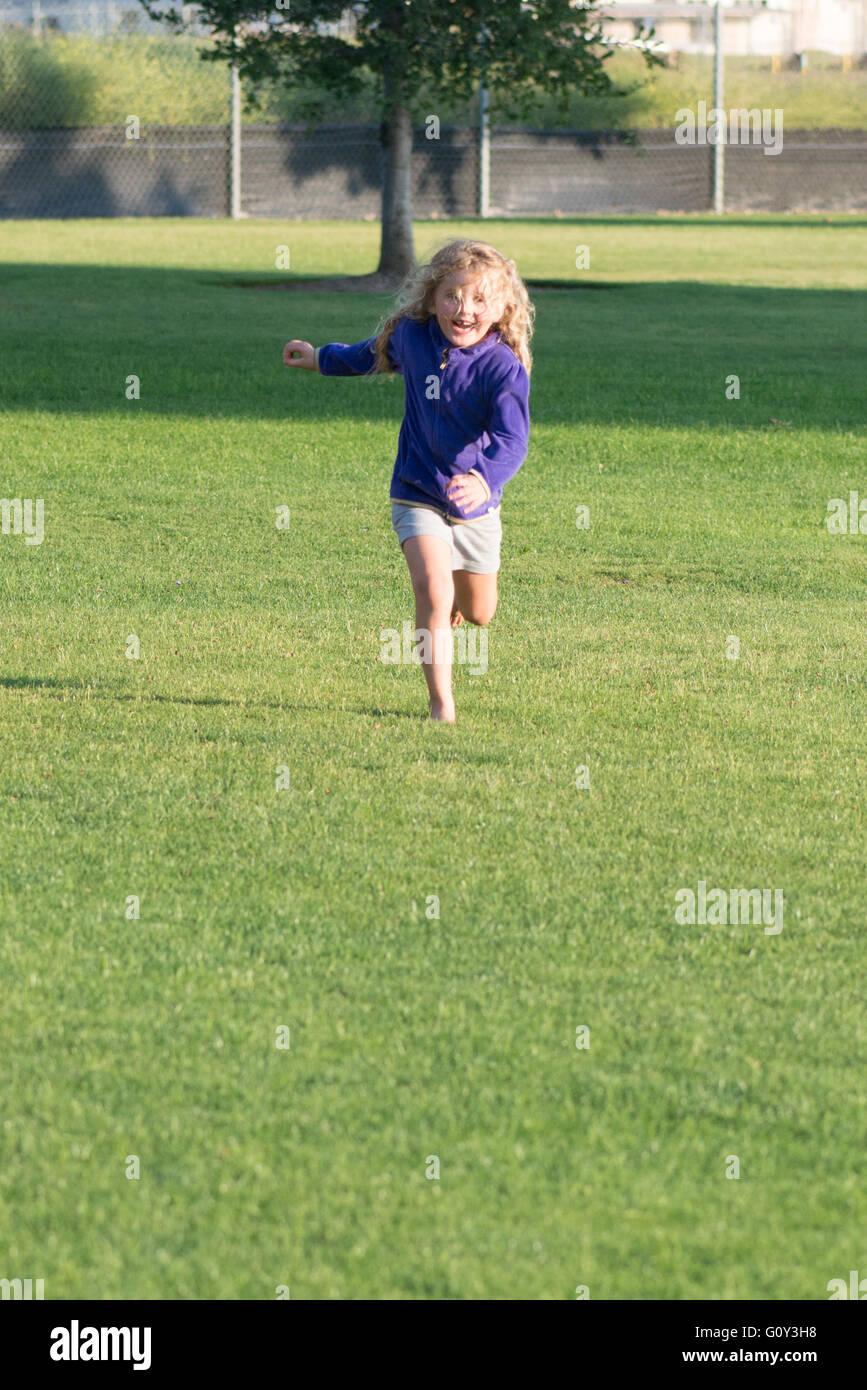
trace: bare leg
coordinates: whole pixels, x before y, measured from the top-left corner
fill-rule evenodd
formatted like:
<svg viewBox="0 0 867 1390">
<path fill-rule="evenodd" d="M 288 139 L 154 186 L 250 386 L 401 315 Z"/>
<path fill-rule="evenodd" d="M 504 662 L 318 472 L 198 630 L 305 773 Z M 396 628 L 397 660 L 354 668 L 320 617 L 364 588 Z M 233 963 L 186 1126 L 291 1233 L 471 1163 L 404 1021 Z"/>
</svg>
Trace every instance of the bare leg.
<svg viewBox="0 0 867 1390">
<path fill-rule="evenodd" d="M 424 661 L 423 668 L 429 691 L 431 719 L 451 723 L 455 722 L 455 709 L 452 691 L 452 670 L 453 648 L 451 629 L 451 615 L 455 592 L 451 566 L 452 552 L 449 544 L 438 536 L 422 535 L 408 538 L 403 545 L 415 596 L 415 627 L 429 634 L 428 660 Z"/>
<path fill-rule="evenodd" d="M 466 621 L 481 626 L 486 626 L 494 615 L 498 603 L 497 573 L 479 574 L 464 570 L 455 570 L 453 574 L 455 593 L 454 608 Z"/>
</svg>

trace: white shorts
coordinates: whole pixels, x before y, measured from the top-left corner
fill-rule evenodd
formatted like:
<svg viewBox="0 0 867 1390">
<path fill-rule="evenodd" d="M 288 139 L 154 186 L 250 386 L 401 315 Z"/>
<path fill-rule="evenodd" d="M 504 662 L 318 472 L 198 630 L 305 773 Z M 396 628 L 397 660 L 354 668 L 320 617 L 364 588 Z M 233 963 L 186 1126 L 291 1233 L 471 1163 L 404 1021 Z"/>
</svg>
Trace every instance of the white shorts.
<svg viewBox="0 0 867 1390">
<path fill-rule="evenodd" d="M 452 553 L 452 569 L 484 574 L 495 573 L 499 570 L 502 529 L 499 506 L 474 521 L 453 521 L 432 508 L 418 505 L 392 502 L 392 524 L 402 548 L 405 541 L 413 536 L 432 535 L 440 537 L 450 546 Z"/>
</svg>

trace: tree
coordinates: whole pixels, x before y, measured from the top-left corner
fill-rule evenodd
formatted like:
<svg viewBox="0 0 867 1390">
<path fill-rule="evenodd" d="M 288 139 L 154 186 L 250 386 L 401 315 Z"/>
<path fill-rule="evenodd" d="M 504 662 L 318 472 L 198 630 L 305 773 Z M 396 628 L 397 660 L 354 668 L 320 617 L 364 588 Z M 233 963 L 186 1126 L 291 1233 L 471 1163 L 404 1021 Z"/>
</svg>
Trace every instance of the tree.
<svg viewBox="0 0 867 1390">
<path fill-rule="evenodd" d="M 570 92 L 595 93 L 614 90 L 604 66 L 614 47 L 602 36 L 597 0 L 401 0 L 365 0 L 350 7 L 345 0 L 275 0 L 276 10 L 265 0 L 200 0 L 195 22 L 209 29 L 214 42 L 201 53 L 206 60 L 235 62 L 242 78 L 255 85 L 267 79 L 290 83 L 298 77 L 318 83 L 337 99 L 360 91 L 367 73 L 375 75 L 381 111 L 381 139 L 385 150 L 379 275 L 402 277 L 414 263 L 411 184 L 412 119 L 424 115 L 418 105 L 420 92 L 454 95 L 456 89 L 470 93 L 482 81 L 493 98 L 504 92 L 526 110 L 535 92 L 555 93 L 566 103 Z M 140 0 L 150 16 L 181 29 L 189 26 L 180 10 L 155 10 L 153 0 Z M 658 61 L 642 33 L 637 42 L 649 64 Z M 334 32 L 347 12 L 354 17 L 350 32 Z"/>
</svg>

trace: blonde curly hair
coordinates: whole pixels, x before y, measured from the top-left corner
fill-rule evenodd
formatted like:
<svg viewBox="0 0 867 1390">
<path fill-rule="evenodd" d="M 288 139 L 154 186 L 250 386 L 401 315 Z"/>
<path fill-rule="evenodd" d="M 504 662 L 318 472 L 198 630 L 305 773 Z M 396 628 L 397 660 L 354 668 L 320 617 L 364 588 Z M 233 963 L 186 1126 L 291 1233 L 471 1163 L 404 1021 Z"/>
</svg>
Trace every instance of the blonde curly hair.
<svg viewBox="0 0 867 1390">
<path fill-rule="evenodd" d="M 416 266 L 402 285 L 395 309 L 387 316 L 378 332 L 375 345 L 375 373 L 390 373 L 394 370 L 388 360 L 387 347 L 396 325 L 404 316 L 423 323 L 434 314 L 433 301 L 437 287 L 450 274 L 466 271 L 477 272 L 487 290 L 504 304 L 503 311 L 493 328 L 511 349 L 529 374 L 532 368 L 532 357 L 529 345 L 533 330 L 534 308 L 525 285 L 519 275 L 514 261 L 505 257 L 490 244 L 472 239 L 455 239 L 437 250 L 428 263 Z"/>
</svg>

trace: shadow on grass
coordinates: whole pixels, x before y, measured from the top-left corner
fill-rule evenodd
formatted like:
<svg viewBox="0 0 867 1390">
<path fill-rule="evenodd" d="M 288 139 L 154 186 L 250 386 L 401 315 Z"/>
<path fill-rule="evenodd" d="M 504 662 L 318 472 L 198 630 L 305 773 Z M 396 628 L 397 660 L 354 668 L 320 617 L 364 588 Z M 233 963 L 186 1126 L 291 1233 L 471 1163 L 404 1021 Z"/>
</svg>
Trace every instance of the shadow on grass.
<svg viewBox="0 0 867 1390">
<path fill-rule="evenodd" d="M 279 421 L 290 427 L 294 422 L 400 422 L 402 386 L 393 379 L 325 381 L 282 364 L 282 346 L 290 337 L 351 342 L 374 334 L 389 297 L 316 291 L 285 296 L 239 288 L 237 272 L 144 267 L 27 264 L 0 266 L 4 312 L 0 321 L 0 356 L 4 362 L 0 409 L 86 415 L 141 439 L 142 417 Z M 752 432 L 779 418 L 797 428 L 861 428 L 864 417 L 860 386 L 867 374 L 863 327 L 867 317 L 867 290 L 748 287 L 689 281 L 611 283 L 617 294 L 563 294 L 582 283 L 564 278 L 535 291 L 537 311 L 532 407 L 534 424 L 643 424 L 669 429 L 705 426 Z M 729 373 L 739 374 L 742 398 L 727 400 L 723 388 Z M 133 374 L 140 379 L 140 399 L 126 399 L 127 380 Z M 717 247 L 708 258 L 710 271 L 719 259 Z"/>
<path fill-rule="evenodd" d="M 367 715 L 374 718 L 391 717 L 419 720 L 423 717 L 419 712 L 380 707 L 335 705 L 327 706 L 322 700 L 313 705 L 287 701 L 241 700 L 222 697 L 173 696 L 154 692 L 118 692 L 116 687 L 108 688 L 105 682 L 91 683 L 84 680 L 59 680 L 53 677 L 0 676 L 0 689 L 23 690 L 66 695 L 88 693 L 101 699 L 112 699 L 125 704 L 166 704 L 196 707 L 226 707 L 242 709 L 269 709 L 283 712 L 344 713 Z"/>
<path fill-rule="evenodd" d="M 381 277 L 372 276 L 316 278 L 292 277 L 267 280 L 241 278 L 231 281 L 228 286 L 221 279 L 209 282 L 223 288 L 297 293 L 328 293 L 341 294 L 347 292 L 381 294 L 396 293 L 399 286 L 396 282 L 391 289 L 384 288 Z M 624 288 L 631 282 L 558 279 L 527 279 L 526 284 L 531 292 L 546 289 L 562 290 L 580 292 L 592 290 L 616 290 Z"/>
</svg>

